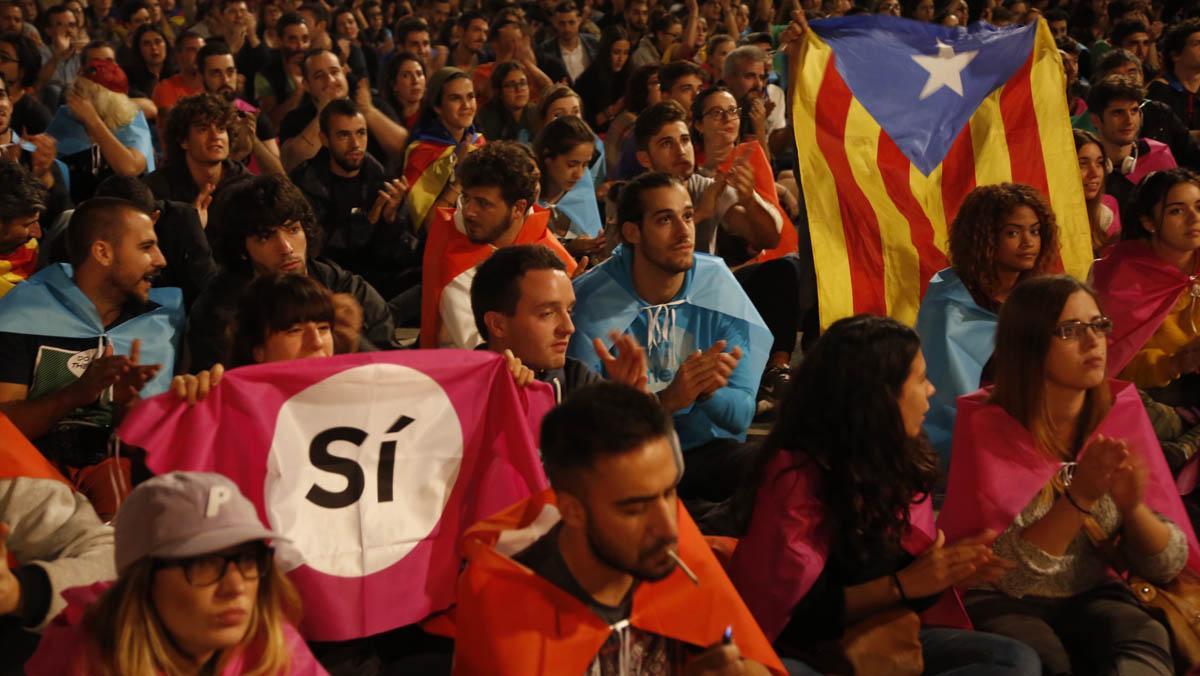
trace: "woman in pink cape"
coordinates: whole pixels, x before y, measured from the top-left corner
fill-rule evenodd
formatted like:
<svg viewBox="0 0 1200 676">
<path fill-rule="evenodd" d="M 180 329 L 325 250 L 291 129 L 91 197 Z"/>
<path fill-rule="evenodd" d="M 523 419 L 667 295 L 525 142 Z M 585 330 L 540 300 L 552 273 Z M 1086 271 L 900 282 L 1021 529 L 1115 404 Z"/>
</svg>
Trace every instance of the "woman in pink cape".
<svg viewBox="0 0 1200 676">
<path fill-rule="evenodd" d="M 1200 572 L 1200 551 L 1139 397 L 1130 384 L 1106 380 L 1106 336 L 1113 328 L 1089 288 L 1066 275 L 1029 279 L 1017 286 L 1001 311 L 997 332 L 995 387 L 960 399 L 947 497 L 939 521 L 950 543 L 984 528 L 1000 532 L 994 552 L 1015 564 L 1003 577 L 988 585 L 969 585 L 964 601 L 975 628 L 1019 638 L 1037 650 L 1047 674 L 1172 674 L 1173 666 L 1167 629 L 1141 607 L 1121 581 L 1117 580 L 1083 528 L 1089 518 L 1108 536 L 1120 535 L 1119 547 L 1135 572 L 1156 583 L 1170 582 L 1186 565 Z"/>
<path fill-rule="evenodd" d="M 950 547 L 933 527 L 929 494 L 937 477 L 937 458 L 920 430 L 933 388 L 927 379 L 918 337 L 912 329 L 888 318 L 863 315 L 837 321 L 826 331 L 794 372 L 793 384 L 740 497 L 742 505 L 754 501 L 749 529 L 734 551 L 728 574 L 781 657 L 819 660 L 818 643 L 839 638 L 847 627 L 886 611 L 905 607 L 924 614 L 921 638 L 926 673 L 1037 674 L 1041 671 L 1032 650 L 1017 641 L 945 625 L 967 626 L 951 587 L 960 583 L 994 579 L 1005 571 L 988 546 L 995 533 L 982 533 Z"/>
<path fill-rule="evenodd" d="M 1109 341 L 1108 372 L 1136 384 L 1156 400 L 1174 406 L 1200 406 L 1200 380 L 1195 376 L 1200 367 L 1200 279 L 1196 253 L 1200 246 L 1200 175 L 1186 169 L 1173 169 L 1149 175 L 1140 186 L 1123 227 L 1122 238 L 1094 267 L 1093 280 L 1100 302 L 1114 322 L 1114 332 Z"/>
</svg>

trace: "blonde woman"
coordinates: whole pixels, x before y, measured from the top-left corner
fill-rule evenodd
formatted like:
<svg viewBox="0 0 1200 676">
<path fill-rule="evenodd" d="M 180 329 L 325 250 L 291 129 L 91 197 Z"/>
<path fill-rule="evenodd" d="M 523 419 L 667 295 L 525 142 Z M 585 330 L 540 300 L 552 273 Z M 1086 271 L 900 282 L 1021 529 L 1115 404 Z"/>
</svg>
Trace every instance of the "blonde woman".
<svg viewBox="0 0 1200 676">
<path fill-rule="evenodd" d="M 215 473 L 175 472 L 149 479 L 134 490 L 116 516 L 115 528 L 117 580 L 105 589 L 101 585 L 64 592 L 71 606 L 47 629 L 36 654 L 25 667 L 29 676 L 98 674 L 120 676 L 133 674 L 292 675 L 325 674 L 295 629 L 300 607 L 298 595 L 276 564 L 270 542 L 281 538 L 261 525 L 255 509 L 232 481 Z"/>
</svg>

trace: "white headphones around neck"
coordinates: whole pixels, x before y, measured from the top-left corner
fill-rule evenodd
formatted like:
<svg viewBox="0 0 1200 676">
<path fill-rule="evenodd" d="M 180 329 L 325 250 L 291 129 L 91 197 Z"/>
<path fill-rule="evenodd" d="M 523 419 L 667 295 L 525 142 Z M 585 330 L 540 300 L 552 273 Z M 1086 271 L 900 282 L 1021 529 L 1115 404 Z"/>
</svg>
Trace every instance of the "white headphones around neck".
<svg viewBox="0 0 1200 676">
<path fill-rule="evenodd" d="M 1131 154 L 1123 159 L 1120 168 L 1121 175 L 1127 175 L 1133 172 L 1136 167 L 1138 159 L 1138 145 L 1135 141 L 1133 145 L 1133 149 Z M 1112 173 L 1114 169 L 1113 165 L 1110 159 L 1106 158 L 1105 163 L 1106 173 Z"/>
</svg>

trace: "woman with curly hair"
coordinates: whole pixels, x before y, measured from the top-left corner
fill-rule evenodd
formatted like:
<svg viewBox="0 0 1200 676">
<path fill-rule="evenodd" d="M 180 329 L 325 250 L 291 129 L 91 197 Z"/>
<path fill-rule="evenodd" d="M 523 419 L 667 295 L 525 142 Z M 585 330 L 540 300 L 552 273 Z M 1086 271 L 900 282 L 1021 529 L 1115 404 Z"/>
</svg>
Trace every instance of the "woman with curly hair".
<svg viewBox="0 0 1200 676">
<path fill-rule="evenodd" d="M 953 586 L 995 580 L 1007 567 L 990 552 L 993 533 L 982 532 L 948 547 L 934 527 L 930 495 L 938 476 L 937 459 L 920 429 L 933 387 L 927 379 L 918 336 L 912 329 L 888 318 L 860 314 L 832 324 L 796 368 L 778 419 L 763 445 L 739 496 L 754 505 L 748 529 L 733 553 L 728 575 L 780 656 L 825 667 L 820 643 L 837 640 L 856 624 L 900 614 L 917 624 L 912 614 L 924 612 L 943 600 L 954 607 Z M 918 631 L 926 673 L 1040 674 L 1034 652 L 1020 642 L 978 632 L 924 626 Z M 957 624 L 966 621 L 959 610 L 941 619 Z"/>
<path fill-rule="evenodd" d="M 1110 343 L 1109 374 L 1134 382 L 1156 400 L 1174 406 L 1200 406 L 1200 294 L 1200 262 L 1196 253 L 1200 248 L 1200 174 L 1180 168 L 1150 174 L 1139 187 L 1123 225 L 1122 238 L 1093 269 L 1094 283 L 1102 304 L 1111 314 L 1115 327 Z"/>
<path fill-rule="evenodd" d="M 1114 326 L 1090 288 L 1066 274 L 1026 279 L 1015 288 L 1002 308 L 996 330 L 994 387 L 961 399 L 947 494 L 938 523 L 950 543 L 984 529 L 997 533 L 993 551 L 1011 563 L 1003 576 L 988 582 L 966 583 L 965 606 L 975 627 L 1021 640 L 1037 651 L 1046 674 L 1166 675 L 1175 673 L 1168 629 L 1136 599 L 1128 584 L 1117 577 L 1097 541 L 1114 546 L 1131 573 L 1159 586 L 1169 583 L 1186 567 L 1200 572 L 1200 550 L 1138 394 L 1131 384 L 1106 379 L 1106 336 Z"/>
<path fill-rule="evenodd" d="M 924 342 L 924 352 L 929 365 L 930 379 L 937 389 L 925 427 L 931 442 L 944 461 L 948 463 L 957 397 L 978 390 L 984 370 L 992 354 L 998 311 L 1012 289 L 1023 279 L 1045 273 L 1057 259 L 1059 250 L 1058 229 L 1054 215 L 1044 198 L 1030 186 L 1008 183 L 976 187 L 965 199 L 949 229 L 949 266 L 932 277 L 919 309 L 916 327 Z"/>
</svg>

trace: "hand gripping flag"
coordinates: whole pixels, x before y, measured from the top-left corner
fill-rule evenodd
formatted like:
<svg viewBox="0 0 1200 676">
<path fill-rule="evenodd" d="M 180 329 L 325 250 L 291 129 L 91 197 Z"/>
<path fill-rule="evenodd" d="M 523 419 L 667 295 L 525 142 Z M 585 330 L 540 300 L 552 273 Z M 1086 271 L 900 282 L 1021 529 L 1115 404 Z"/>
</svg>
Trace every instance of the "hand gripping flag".
<svg viewBox="0 0 1200 676">
<path fill-rule="evenodd" d="M 1091 261 L 1089 229 L 1067 107 L 1061 61 L 1046 22 L 1000 30 L 984 24 L 955 29 L 888 16 L 862 15 L 814 22 L 806 35 L 801 66 L 793 69 L 793 118 L 814 253 L 822 325 L 861 311 L 885 314 L 912 324 L 927 282 L 946 265 L 947 228 L 968 192 L 977 186 L 1011 181 L 1030 185 L 1048 197 L 1060 227 L 1061 261 L 1064 270 L 1082 279 Z"/>
<path fill-rule="evenodd" d="M 533 432 L 554 402 L 550 387 L 539 383 L 517 390 L 501 356 L 492 353 L 443 350 L 371 353 L 260 365 L 230 370 L 206 400 L 190 408 L 171 393 L 141 403 L 118 430 L 122 441 L 147 449 L 149 467 L 157 473 L 178 470 L 216 471 L 230 477 L 257 507 L 262 520 L 287 537 L 304 558 L 304 564 L 288 572 L 308 608 L 301 629 L 308 640 L 349 640 L 413 623 L 450 606 L 462 558 L 459 540 L 468 526 L 546 488 Z"/>
</svg>

